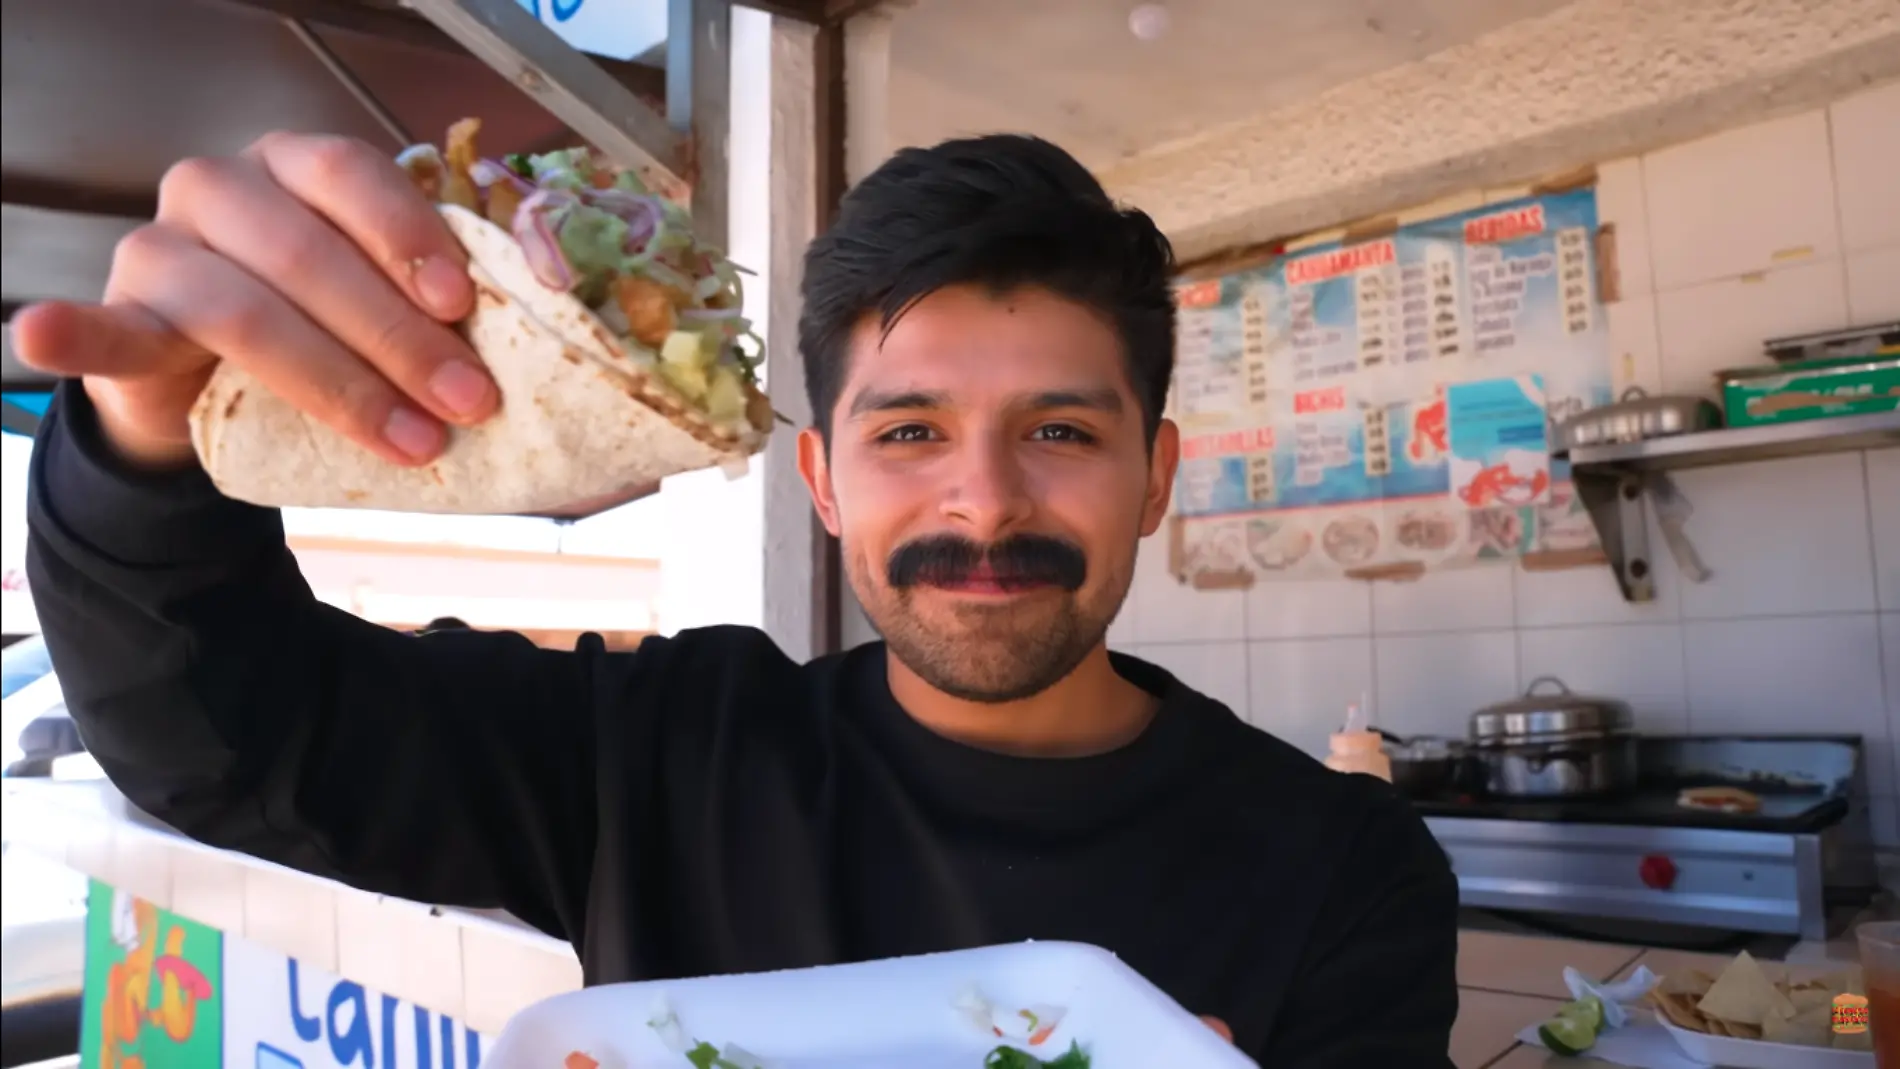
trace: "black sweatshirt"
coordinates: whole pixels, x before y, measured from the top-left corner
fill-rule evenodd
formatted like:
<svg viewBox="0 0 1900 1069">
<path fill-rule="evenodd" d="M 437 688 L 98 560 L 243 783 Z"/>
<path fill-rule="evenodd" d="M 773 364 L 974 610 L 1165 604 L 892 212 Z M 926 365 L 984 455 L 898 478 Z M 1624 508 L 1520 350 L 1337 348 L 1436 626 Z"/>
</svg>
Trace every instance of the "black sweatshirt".
<svg viewBox="0 0 1900 1069">
<path fill-rule="evenodd" d="M 452 631 L 417 637 L 373 625 L 315 600 L 285 544 L 279 513 L 221 498 L 201 471 L 153 476 L 126 470 L 103 442 L 82 391 L 65 384 L 39 436 L 31 479 L 29 572 L 37 608 L 71 711 L 103 769 L 134 803 L 194 838 L 385 894 L 445 905 L 503 908 L 577 947 L 590 983 L 812 966 L 1029 939 L 1082 941 L 1111 949 L 1191 1011 L 1229 1021 L 1241 1048 L 1271 1069 L 1444 1069 L 1455 1010 L 1456 886 L 1445 856 L 1407 805 L 1378 779 L 1334 773 L 1149 664 L 1116 654 L 1115 670 L 1161 699 L 1158 716 L 1138 740 L 1110 754 L 1074 759 L 1023 759 L 968 748 L 924 729 L 892 699 L 881 644 L 799 665 L 757 629 L 719 626 L 646 641 L 635 653 L 609 653 L 590 635 L 573 652 L 542 650 L 518 635 Z"/>
</svg>

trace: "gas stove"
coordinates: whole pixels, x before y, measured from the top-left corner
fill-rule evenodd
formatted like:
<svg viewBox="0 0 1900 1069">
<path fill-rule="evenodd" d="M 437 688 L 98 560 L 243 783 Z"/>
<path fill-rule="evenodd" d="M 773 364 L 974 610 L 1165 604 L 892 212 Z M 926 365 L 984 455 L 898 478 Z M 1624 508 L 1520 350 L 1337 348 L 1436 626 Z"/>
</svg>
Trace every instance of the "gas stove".
<svg viewBox="0 0 1900 1069">
<path fill-rule="evenodd" d="M 1868 899 L 1876 889 L 1862 742 L 1855 736 L 1644 737 L 1639 744 L 1639 784 L 1634 790 L 1615 797 L 1567 800 L 1509 800 L 1456 794 L 1413 801 L 1453 863 L 1464 906 L 1584 917 L 1621 919 L 1826 939 L 1831 906 Z M 1684 786 L 1740 786 L 1762 797 L 1759 813 L 1739 814 L 1684 808 L 1676 800 Z"/>
</svg>

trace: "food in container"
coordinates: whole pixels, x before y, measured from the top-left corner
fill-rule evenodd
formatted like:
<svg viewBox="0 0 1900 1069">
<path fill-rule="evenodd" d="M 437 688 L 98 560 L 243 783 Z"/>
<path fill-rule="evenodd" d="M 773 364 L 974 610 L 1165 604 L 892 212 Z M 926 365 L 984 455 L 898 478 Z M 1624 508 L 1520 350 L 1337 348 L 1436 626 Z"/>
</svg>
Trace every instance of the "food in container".
<svg viewBox="0 0 1900 1069">
<path fill-rule="evenodd" d="M 1717 976 L 1694 968 L 1666 975 L 1646 998 L 1662 1024 L 1686 1055 L 1705 1064 L 1751 1069 L 1874 1069 L 1868 1030 L 1856 1028 L 1841 1009 L 1866 1004 L 1866 988 L 1861 969 L 1850 967 L 1797 982 L 1742 952 Z"/>
<path fill-rule="evenodd" d="M 1152 1069 L 1157 1066 L 1193 1066 L 1199 1069 L 1255 1069 L 1254 1062 L 1106 950 L 1067 942 L 1033 942 L 783 972 L 599 986 L 547 999 L 518 1013 L 482 1060 L 483 1069 L 884 1069 Z"/>
<path fill-rule="evenodd" d="M 1487 792 L 1506 797 L 1580 797 L 1613 793 L 1634 787 L 1637 770 L 1637 742 L 1630 707 L 1622 701 L 1574 694 L 1558 678 L 1547 676 L 1533 680 L 1522 697 L 1483 708 L 1472 716 L 1469 734 L 1472 752 L 1485 766 Z"/>
</svg>

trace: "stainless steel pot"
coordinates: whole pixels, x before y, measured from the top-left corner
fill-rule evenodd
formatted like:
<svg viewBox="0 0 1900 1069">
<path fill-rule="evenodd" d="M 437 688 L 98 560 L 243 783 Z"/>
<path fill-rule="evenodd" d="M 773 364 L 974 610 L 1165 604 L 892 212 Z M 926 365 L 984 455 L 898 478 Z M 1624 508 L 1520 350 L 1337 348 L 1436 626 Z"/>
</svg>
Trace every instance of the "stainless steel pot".
<svg viewBox="0 0 1900 1069">
<path fill-rule="evenodd" d="M 1615 793 L 1633 788 L 1637 777 L 1637 743 L 1631 709 L 1619 700 L 1576 695 L 1557 678 L 1546 676 L 1533 681 L 1522 697 L 1481 709 L 1473 715 L 1470 725 L 1471 750 L 1485 766 L 1487 792 L 1493 795 L 1522 798 L 1573 798 Z M 1555 691 L 1539 693 L 1547 685 Z"/>
<path fill-rule="evenodd" d="M 1696 396 L 1649 396 L 1640 386 L 1630 386 L 1617 402 L 1581 412 L 1560 424 L 1556 430 L 1559 450 L 1564 451 L 1579 447 L 1639 441 L 1710 429 L 1721 426 L 1721 412 L 1713 402 Z"/>
</svg>

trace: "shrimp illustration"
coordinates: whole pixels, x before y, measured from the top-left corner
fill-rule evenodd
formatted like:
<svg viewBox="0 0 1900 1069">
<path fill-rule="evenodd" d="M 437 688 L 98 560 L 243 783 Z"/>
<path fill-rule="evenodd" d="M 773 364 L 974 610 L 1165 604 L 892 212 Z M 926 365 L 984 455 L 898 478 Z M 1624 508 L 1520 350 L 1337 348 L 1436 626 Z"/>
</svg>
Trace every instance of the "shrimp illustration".
<svg viewBox="0 0 1900 1069">
<path fill-rule="evenodd" d="M 1527 477 L 1516 474 L 1506 465 L 1496 465 L 1484 469 L 1459 491 L 1459 496 L 1471 508 L 1484 508 L 1495 504 L 1512 505 L 1524 505 L 1535 501 L 1549 486 L 1549 477 L 1547 471 L 1539 470 Z"/>
<path fill-rule="evenodd" d="M 1418 408 L 1414 413 L 1412 431 L 1407 448 L 1408 455 L 1414 464 L 1428 464 L 1448 452 L 1448 428 L 1447 401 L 1441 396 L 1432 403 Z"/>
</svg>

